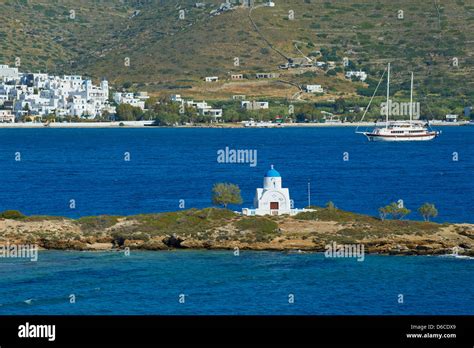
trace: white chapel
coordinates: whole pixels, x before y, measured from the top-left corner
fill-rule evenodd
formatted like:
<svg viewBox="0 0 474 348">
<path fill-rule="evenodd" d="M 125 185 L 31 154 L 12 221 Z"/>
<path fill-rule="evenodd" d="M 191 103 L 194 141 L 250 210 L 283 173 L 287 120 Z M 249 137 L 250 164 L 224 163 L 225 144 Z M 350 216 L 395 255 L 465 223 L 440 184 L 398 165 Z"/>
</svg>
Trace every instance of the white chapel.
<svg viewBox="0 0 474 348">
<path fill-rule="evenodd" d="M 289 214 L 293 215 L 297 210 L 292 209 L 292 201 L 290 200 L 289 189 L 287 188 L 282 188 L 282 178 L 279 172 L 275 170 L 273 164 L 270 170 L 268 170 L 264 177 L 263 184 L 263 188 L 257 188 L 254 200 L 254 209 L 243 208 L 242 213 L 244 215 L 278 215 Z"/>
</svg>

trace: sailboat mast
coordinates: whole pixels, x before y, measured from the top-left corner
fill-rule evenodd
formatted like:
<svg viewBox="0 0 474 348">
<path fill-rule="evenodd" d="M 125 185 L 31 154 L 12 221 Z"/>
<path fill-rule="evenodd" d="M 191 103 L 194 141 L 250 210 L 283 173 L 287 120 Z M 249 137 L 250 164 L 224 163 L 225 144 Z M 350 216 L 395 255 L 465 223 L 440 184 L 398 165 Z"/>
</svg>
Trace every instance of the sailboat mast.
<svg viewBox="0 0 474 348">
<path fill-rule="evenodd" d="M 387 87 L 387 96 L 386 113 L 386 128 L 388 128 L 389 114 L 390 106 L 389 102 L 390 88 L 390 63 L 388 63 L 388 70 Z"/>
<path fill-rule="evenodd" d="M 412 123 L 413 119 L 413 83 L 414 75 L 412 71 L 411 76 L 411 85 L 410 102 L 410 124 Z"/>
</svg>

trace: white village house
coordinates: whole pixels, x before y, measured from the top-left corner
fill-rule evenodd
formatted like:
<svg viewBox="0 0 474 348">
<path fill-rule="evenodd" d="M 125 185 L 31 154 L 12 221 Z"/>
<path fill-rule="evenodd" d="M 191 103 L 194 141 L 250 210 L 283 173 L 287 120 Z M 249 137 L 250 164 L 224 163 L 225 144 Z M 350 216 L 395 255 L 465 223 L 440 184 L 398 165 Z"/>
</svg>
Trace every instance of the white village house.
<svg viewBox="0 0 474 348">
<path fill-rule="evenodd" d="M 346 72 L 345 77 L 350 79 L 353 77 L 359 78 L 361 81 L 365 81 L 366 80 L 368 76 L 367 73 L 361 70 L 357 71 L 350 71 Z"/>
<path fill-rule="evenodd" d="M 222 119 L 223 115 L 223 108 L 214 108 L 205 101 L 200 102 L 196 102 L 192 100 L 186 100 L 181 97 L 181 95 L 173 95 L 170 99 L 171 101 L 180 103 L 184 106 L 190 107 L 196 109 L 198 114 L 204 116 L 209 116 L 212 122 L 218 122 Z"/>
<path fill-rule="evenodd" d="M 277 73 L 258 73 L 255 75 L 257 79 L 268 79 L 277 78 L 281 75 Z"/>
<path fill-rule="evenodd" d="M 138 107 L 143 110 L 145 109 L 145 101 L 149 98 L 147 94 L 143 94 L 143 92 L 135 94 L 136 93 L 124 92 L 117 92 L 113 94 L 113 96 L 114 101 L 118 104 L 128 104 L 134 106 L 134 107 Z"/>
<path fill-rule="evenodd" d="M 217 82 L 219 81 L 219 77 L 215 76 L 208 76 L 210 77 L 205 77 L 205 81 L 208 82 Z"/>
<path fill-rule="evenodd" d="M 222 109 L 212 108 L 206 108 L 204 109 L 199 109 L 199 113 L 203 116 L 210 116 L 213 122 L 218 122 L 220 118 L 221 119 L 223 115 L 223 111 Z"/>
<path fill-rule="evenodd" d="M 101 115 L 105 111 L 112 113 L 116 112 L 109 102 L 109 86 L 107 80 L 102 80 L 98 86 L 94 85 L 90 79 L 84 79 L 80 76 L 74 75 L 55 76 L 44 73 L 19 73 L 17 68 L 10 68 L 6 65 L 0 65 L 0 107 L 10 110 L 15 117 L 19 117 L 23 115 L 33 115 L 35 119 L 51 114 L 62 116 L 68 115 L 82 117 L 94 118 Z"/>
<path fill-rule="evenodd" d="M 268 170 L 264 177 L 263 184 L 263 188 L 257 188 L 254 200 L 254 208 L 252 209 L 246 208 L 242 209 L 242 214 L 247 216 L 280 215 L 295 215 L 302 212 L 314 211 L 310 209 L 293 209 L 293 203 L 290 199 L 289 188 L 282 188 L 282 178 L 279 172 L 275 170 L 273 164 L 270 170 Z"/>
<path fill-rule="evenodd" d="M 446 122 L 450 122 L 455 123 L 458 121 L 458 115 L 456 114 L 447 114 L 445 117 Z"/>
<path fill-rule="evenodd" d="M 182 103 L 183 101 L 183 99 L 180 94 L 174 94 L 170 96 L 170 100 L 173 102 Z"/>
<path fill-rule="evenodd" d="M 3 123 L 13 123 L 15 122 L 15 118 L 13 114 L 12 114 L 10 110 L 0 110 L 0 122 Z"/>
<path fill-rule="evenodd" d="M 9 67 L 8 65 L 0 65 L 0 81 L 4 81 L 17 80 L 19 79 L 19 73 L 18 68 Z"/>
<path fill-rule="evenodd" d="M 241 101 L 241 107 L 242 109 L 251 110 L 256 110 L 269 109 L 269 102 L 263 101 Z"/>
<path fill-rule="evenodd" d="M 305 91 L 308 93 L 323 93 L 324 91 L 322 86 L 320 85 L 306 85 L 305 87 Z"/>
</svg>

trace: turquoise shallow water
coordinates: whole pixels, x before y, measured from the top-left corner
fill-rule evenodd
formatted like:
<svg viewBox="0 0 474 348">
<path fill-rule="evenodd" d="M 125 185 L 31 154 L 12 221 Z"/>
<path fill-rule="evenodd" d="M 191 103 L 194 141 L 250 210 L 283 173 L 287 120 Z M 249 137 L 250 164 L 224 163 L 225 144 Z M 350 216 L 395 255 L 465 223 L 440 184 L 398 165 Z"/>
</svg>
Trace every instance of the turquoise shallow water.
<svg viewBox="0 0 474 348">
<path fill-rule="evenodd" d="M 319 253 L 294 254 L 271 252 L 241 252 L 239 257 L 228 251 L 132 252 L 130 257 L 118 252 L 99 253 L 46 251 L 40 253 L 38 262 L 0 258 L 0 314 L 265 314 L 269 315 L 284 314 L 380 314 L 385 315 L 402 314 L 474 314 L 474 291 L 472 284 L 474 273 L 474 261 L 470 259 L 457 259 L 446 257 L 409 257 L 368 255 L 362 263 L 352 259 L 328 259 Z M 76 294 L 76 304 L 70 304 L 69 294 Z M 296 296 L 294 304 L 288 304 L 289 294 Z M 186 295 L 184 304 L 178 302 L 180 293 Z M 398 304 L 399 293 L 404 295 L 404 304 Z"/>
</svg>

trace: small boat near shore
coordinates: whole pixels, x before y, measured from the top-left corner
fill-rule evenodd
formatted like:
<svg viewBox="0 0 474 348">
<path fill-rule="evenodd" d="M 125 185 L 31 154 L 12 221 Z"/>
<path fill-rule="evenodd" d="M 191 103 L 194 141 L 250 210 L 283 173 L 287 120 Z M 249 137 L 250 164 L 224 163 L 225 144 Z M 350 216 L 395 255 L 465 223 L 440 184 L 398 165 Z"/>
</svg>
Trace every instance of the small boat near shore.
<svg viewBox="0 0 474 348">
<path fill-rule="evenodd" d="M 470 123 L 470 121 L 456 121 L 456 122 L 441 120 L 432 120 L 428 122 L 430 126 L 467 126 L 474 123 Z"/>
<path fill-rule="evenodd" d="M 281 123 L 277 123 L 261 121 L 257 122 L 252 119 L 251 120 L 242 122 L 245 128 L 271 128 L 282 127 L 285 126 Z"/>
</svg>

